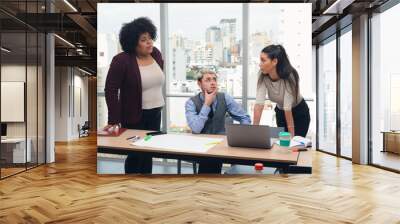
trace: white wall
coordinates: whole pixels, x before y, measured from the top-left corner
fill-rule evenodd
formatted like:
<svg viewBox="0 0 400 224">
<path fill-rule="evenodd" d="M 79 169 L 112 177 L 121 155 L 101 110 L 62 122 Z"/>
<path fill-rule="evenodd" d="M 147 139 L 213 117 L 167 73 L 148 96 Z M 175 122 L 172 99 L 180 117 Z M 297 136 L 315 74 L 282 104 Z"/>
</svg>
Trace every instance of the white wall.
<svg viewBox="0 0 400 224">
<path fill-rule="evenodd" d="M 17 81 L 26 83 L 26 108 L 27 120 L 24 122 L 7 122 L 7 137 L 12 138 L 24 138 L 26 134 L 28 139 L 30 139 L 31 147 L 33 162 L 36 162 L 36 158 L 39 158 L 39 163 L 44 163 L 44 152 L 45 148 L 44 135 L 45 134 L 44 127 L 45 126 L 44 113 L 44 77 L 41 66 L 38 67 L 29 65 L 14 63 L 4 64 L 1 67 L 1 81 L 7 82 L 8 81 L 13 82 Z M 10 110 L 10 108 L 1 108 L 1 110 Z M 25 110 L 24 106 L 21 110 Z M 40 155 L 37 157 L 37 153 Z"/>
<path fill-rule="evenodd" d="M 77 70 L 75 70 L 74 81 L 74 93 L 75 95 L 73 96 L 75 105 L 73 109 L 76 113 L 72 113 L 73 117 L 72 122 L 72 126 L 71 135 L 75 138 L 79 137 L 78 129 L 77 128 L 78 124 L 83 125 L 85 121 L 88 121 L 88 104 L 89 106 L 88 99 L 88 78 L 80 75 L 80 73 L 77 76 L 76 73 Z"/>
<path fill-rule="evenodd" d="M 2 65 L 1 70 L 1 81 L 11 81 L 26 82 L 25 77 L 26 73 L 26 69 L 25 65 L 11 64 L 7 65 Z M 25 137 L 25 123 L 23 122 L 7 122 L 7 136 L 10 137 Z M 33 72 L 34 69 L 36 74 L 36 68 L 31 66 L 27 67 L 28 74 L 34 73 Z M 27 94 L 28 98 L 36 97 L 36 88 L 34 91 L 35 94 L 28 92 Z M 33 118 L 29 117 L 30 114 L 28 114 L 28 119 L 29 121 L 33 120 Z M 1 110 L 7 110 L 7 108 L 1 108 Z M 28 103 L 32 100 L 27 99 Z M 36 83 L 33 84 L 36 85 Z"/>
<path fill-rule="evenodd" d="M 13 64 L 15 65 L 2 65 L 1 68 L 1 80 L 4 81 L 18 81 L 25 82 L 25 76 L 26 72 L 25 69 L 26 69 L 25 65 L 21 66 L 23 65 Z M 10 122 L 12 123 L 7 123 L 7 137 L 25 137 L 25 123 L 23 122 Z M 5 110 L 8 108 L 1 108 L 1 110 Z M 28 69 L 29 71 L 29 66 Z"/>
<path fill-rule="evenodd" d="M 68 71 L 69 71 L 67 67 L 56 67 L 55 70 L 55 141 L 68 141 L 68 120 L 69 114 L 68 109 L 69 105 L 68 100 L 69 100 L 68 91 L 70 80 L 69 82 L 70 76 L 69 78 Z"/>
<path fill-rule="evenodd" d="M 83 125 L 88 119 L 88 78 L 83 76 L 83 73 L 76 69 L 71 67 L 56 67 L 55 100 L 55 141 L 68 141 L 79 138 L 78 128 L 78 124 Z"/>
</svg>

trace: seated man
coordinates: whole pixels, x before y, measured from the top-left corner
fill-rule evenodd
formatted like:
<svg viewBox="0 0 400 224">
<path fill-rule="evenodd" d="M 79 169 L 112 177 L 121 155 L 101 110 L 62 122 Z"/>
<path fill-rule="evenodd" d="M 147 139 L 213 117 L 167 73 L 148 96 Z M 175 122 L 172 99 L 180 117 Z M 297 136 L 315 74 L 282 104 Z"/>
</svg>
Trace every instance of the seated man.
<svg viewBox="0 0 400 224">
<path fill-rule="evenodd" d="M 211 71 L 202 71 L 200 76 L 198 78 L 198 84 L 202 92 L 190 98 L 186 103 L 185 108 L 186 120 L 193 133 L 212 134 L 225 134 L 225 118 L 227 113 L 235 120 L 240 122 L 242 124 L 251 124 L 251 120 L 250 117 L 234 99 L 226 93 L 218 92 L 217 83 L 217 76 L 215 72 Z M 222 163 L 211 158 L 200 162 L 199 173 L 221 173 Z"/>
</svg>

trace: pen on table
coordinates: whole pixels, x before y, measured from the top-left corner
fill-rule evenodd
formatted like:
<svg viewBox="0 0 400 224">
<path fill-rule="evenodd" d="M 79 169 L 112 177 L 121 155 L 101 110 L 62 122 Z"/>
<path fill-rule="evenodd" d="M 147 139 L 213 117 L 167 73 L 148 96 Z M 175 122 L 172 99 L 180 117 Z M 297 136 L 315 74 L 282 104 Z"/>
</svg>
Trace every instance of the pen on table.
<svg viewBox="0 0 400 224">
<path fill-rule="evenodd" d="M 127 140 L 140 138 L 141 137 L 134 135 L 136 136 L 129 137 L 125 140 Z"/>
</svg>

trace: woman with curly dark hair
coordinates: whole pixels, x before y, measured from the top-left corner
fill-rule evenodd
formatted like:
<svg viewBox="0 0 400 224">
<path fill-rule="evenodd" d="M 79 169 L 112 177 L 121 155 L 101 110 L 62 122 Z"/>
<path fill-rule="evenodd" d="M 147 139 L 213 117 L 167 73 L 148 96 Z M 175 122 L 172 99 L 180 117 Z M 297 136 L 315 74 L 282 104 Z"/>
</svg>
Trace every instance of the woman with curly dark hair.
<svg viewBox="0 0 400 224">
<path fill-rule="evenodd" d="M 131 129 L 151 130 L 160 131 L 161 111 L 165 103 L 162 91 L 162 87 L 165 81 L 165 76 L 163 70 L 163 59 L 159 50 L 152 45 L 157 36 L 157 30 L 150 19 L 144 17 L 140 17 L 129 23 L 124 24 L 120 30 L 119 39 L 123 52 L 114 56 L 107 75 L 105 87 L 105 96 L 108 109 L 108 125 L 103 129 L 107 131 L 113 131 L 120 127 Z M 152 172 L 152 157 L 131 152 L 128 156 L 125 162 L 125 173 L 145 173 L 147 174 Z"/>
</svg>

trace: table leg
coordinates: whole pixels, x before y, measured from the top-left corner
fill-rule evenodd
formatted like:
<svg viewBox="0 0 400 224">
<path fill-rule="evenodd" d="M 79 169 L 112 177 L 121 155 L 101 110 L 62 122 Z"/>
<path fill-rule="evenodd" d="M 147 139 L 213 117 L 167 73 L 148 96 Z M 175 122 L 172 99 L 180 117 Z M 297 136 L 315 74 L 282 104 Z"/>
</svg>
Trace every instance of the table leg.
<svg viewBox="0 0 400 224">
<path fill-rule="evenodd" d="M 181 174 L 181 161 L 179 158 L 177 161 L 177 173 L 180 174 Z"/>
</svg>

